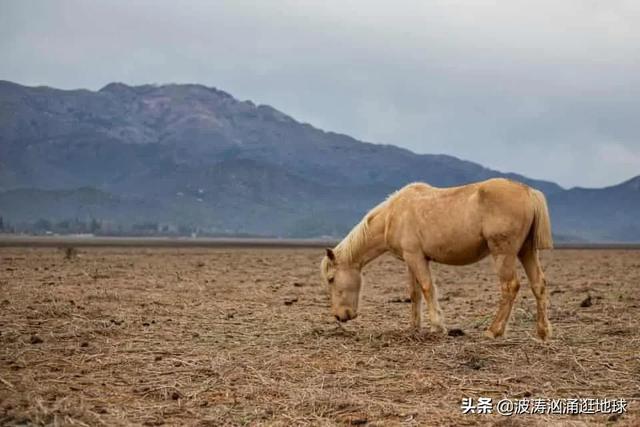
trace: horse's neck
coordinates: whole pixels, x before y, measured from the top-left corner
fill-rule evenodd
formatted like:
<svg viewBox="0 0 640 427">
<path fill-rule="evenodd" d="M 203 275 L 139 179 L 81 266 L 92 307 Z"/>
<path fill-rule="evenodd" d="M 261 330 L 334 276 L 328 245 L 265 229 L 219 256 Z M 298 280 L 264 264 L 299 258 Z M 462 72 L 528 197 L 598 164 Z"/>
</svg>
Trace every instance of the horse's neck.
<svg viewBox="0 0 640 427">
<path fill-rule="evenodd" d="M 370 246 L 362 255 L 360 262 L 360 266 L 363 267 L 387 251 L 386 245 L 384 241 L 384 232 L 382 232 L 375 240 Z"/>
<path fill-rule="evenodd" d="M 385 222 L 384 215 L 377 215 L 369 221 L 366 238 L 362 239 L 357 247 L 353 248 L 353 256 L 349 262 L 351 264 L 360 268 L 361 268 L 382 254 L 387 251 L 386 243 L 384 238 Z"/>
</svg>

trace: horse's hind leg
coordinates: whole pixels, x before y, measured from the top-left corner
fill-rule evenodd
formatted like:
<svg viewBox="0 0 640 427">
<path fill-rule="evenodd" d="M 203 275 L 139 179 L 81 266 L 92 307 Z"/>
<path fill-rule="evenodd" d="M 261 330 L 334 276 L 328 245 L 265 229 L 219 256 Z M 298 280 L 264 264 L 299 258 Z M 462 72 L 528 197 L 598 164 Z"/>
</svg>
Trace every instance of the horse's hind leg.
<svg viewBox="0 0 640 427">
<path fill-rule="evenodd" d="M 515 267 L 516 254 L 494 254 L 493 256 L 497 273 L 501 284 L 501 298 L 497 312 L 493 322 L 485 333 L 488 337 L 495 338 L 503 335 L 512 310 L 513 303 L 519 289 L 519 285 L 516 274 Z"/>
<path fill-rule="evenodd" d="M 546 290 L 546 284 L 543 272 L 541 268 L 538 256 L 538 251 L 534 248 L 530 242 L 526 242 L 518 256 L 525 270 L 533 293 L 536 299 L 537 309 L 537 334 L 541 340 L 545 340 L 551 337 L 552 329 L 547 316 L 548 298 L 548 294 Z"/>
<path fill-rule="evenodd" d="M 434 332 L 447 332 L 443 320 L 442 312 L 439 306 L 437 294 L 437 290 L 432 280 L 429 266 L 427 261 L 422 253 L 404 253 L 403 257 L 409 268 L 417 280 L 421 288 L 425 300 L 427 304 L 431 329 Z"/>
<path fill-rule="evenodd" d="M 409 294 L 411 298 L 411 324 L 413 328 L 417 329 L 421 329 L 422 317 L 422 305 L 423 299 L 422 290 L 415 276 L 409 267 L 408 270 L 408 286 Z"/>
</svg>

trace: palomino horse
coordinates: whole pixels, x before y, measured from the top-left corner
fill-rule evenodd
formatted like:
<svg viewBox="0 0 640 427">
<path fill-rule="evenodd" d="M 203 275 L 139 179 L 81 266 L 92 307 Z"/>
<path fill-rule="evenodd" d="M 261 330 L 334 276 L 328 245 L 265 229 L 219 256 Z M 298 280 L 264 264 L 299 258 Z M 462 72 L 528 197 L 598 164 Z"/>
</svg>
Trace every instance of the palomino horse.
<svg viewBox="0 0 640 427">
<path fill-rule="evenodd" d="M 544 340 L 551 336 L 551 328 L 547 315 L 548 298 L 544 276 L 538 257 L 538 250 L 552 248 L 551 226 L 545 197 L 542 193 L 523 184 L 504 179 L 491 179 L 486 181 L 450 188 L 435 188 L 423 183 L 410 184 L 399 190 L 369 212 L 334 249 L 327 249 L 321 264 L 322 277 L 330 288 L 332 311 L 337 319 L 344 322 L 357 316 L 361 282 L 361 271 L 364 266 L 387 251 L 407 263 L 412 306 L 411 313 L 412 327 L 419 328 L 421 323 L 422 297 L 426 300 L 432 331 L 446 332 L 429 266 L 430 261 L 453 265 L 464 265 L 476 262 L 491 254 L 501 286 L 501 298 L 495 318 L 485 334 L 492 338 L 503 336 L 519 286 L 516 273 L 516 259 L 520 260 L 525 270 L 537 303 L 537 335 Z"/>
</svg>

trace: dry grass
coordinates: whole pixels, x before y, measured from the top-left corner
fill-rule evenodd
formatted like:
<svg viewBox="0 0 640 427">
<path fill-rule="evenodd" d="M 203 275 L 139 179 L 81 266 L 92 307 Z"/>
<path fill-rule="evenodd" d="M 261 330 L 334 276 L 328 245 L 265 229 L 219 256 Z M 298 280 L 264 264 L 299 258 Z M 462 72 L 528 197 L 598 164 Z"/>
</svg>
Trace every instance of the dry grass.
<svg viewBox="0 0 640 427">
<path fill-rule="evenodd" d="M 556 251 L 543 256 L 552 295 L 551 319 L 557 336 L 546 344 L 533 339 L 535 307 L 528 285 L 521 288 L 507 338 L 491 341 L 481 336 L 496 307 L 498 288 L 489 261 L 467 267 L 435 267 L 443 307 L 449 326 L 461 328 L 467 335 L 454 337 L 408 331 L 409 305 L 400 302 L 405 295 L 404 265 L 386 256 L 368 269 L 361 317 L 341 327 L 330 319 L 325 289 L 318 282 L 318 264 L 322 251 L 298 249 L 82 249 L 69 260 L 56 249 L 0 249 L 0 424 L 19 425 L 289 425 L 293 424 L 446 425 L 544 425 L 637 424 L 640 420 L 640 290 L 640 251 Z M 510 417 L 461 414 L 462 397 L 623 397 L 630 401 L 629 412 L 615 421 L 604 415 L 560 416 L 543 415 Z M 589 294 L 592 306 L 580 307 Z"/>
</svg>

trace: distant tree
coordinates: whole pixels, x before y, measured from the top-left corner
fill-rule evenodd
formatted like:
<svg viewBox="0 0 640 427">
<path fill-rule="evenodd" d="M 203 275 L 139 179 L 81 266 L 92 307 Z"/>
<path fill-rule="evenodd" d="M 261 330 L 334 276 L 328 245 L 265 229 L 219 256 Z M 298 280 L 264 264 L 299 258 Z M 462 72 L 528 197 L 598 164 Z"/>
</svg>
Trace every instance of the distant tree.
<svg viewBox="0 0 640 427">
<path fill-rule="evenodd" d="M 52 227 L 52 225 L 50 221 L 46 219 L 39 219 L 33 224 L 33 228 L 37 231 L 50 231 Z"/>
<path fill-rule="evenodd" d="M 195 230 L 193 226 L 182 224 L 181 223 L 178 227 L 178 233 L 181 235 L 189 235 L 194 232 L 195 232 Z"/>
<path fill-rule="evenodd" d="M 64 232 L 68 232 L 70 229 L 70 221 L 68 220 L 60 220 L 55 226 L 58 231 Z"/>
<path fill-rule="evenodd" d="M 101 230 L 102 227 L 100 222 L 94 218 L 92 218 L 89 227 L 89 229 L 91 233 L 95 233 Z"/>
<path fill-rule="evenodd" d="M 87 231 L 87 224 L 83 221 L 76 217 L 73 222 L 72 231 L 72 232 L 77 233 L 83 233 Z"/>
<path fill-rule="evenodd" d="M 4 231 L 4 221 L 2 216 L 0 216 L 0 231 Z"/>
<path fill-rule="evenodd" d="M 146 221 L 148 222 L 138 223 L 134 223 L 132 226 L 132 230 L 136 232 L 140 232 L 151 233 L 156 232 L 158 229 L 158 225 L 156 222 L 150 221 Z"/>
</svg>

